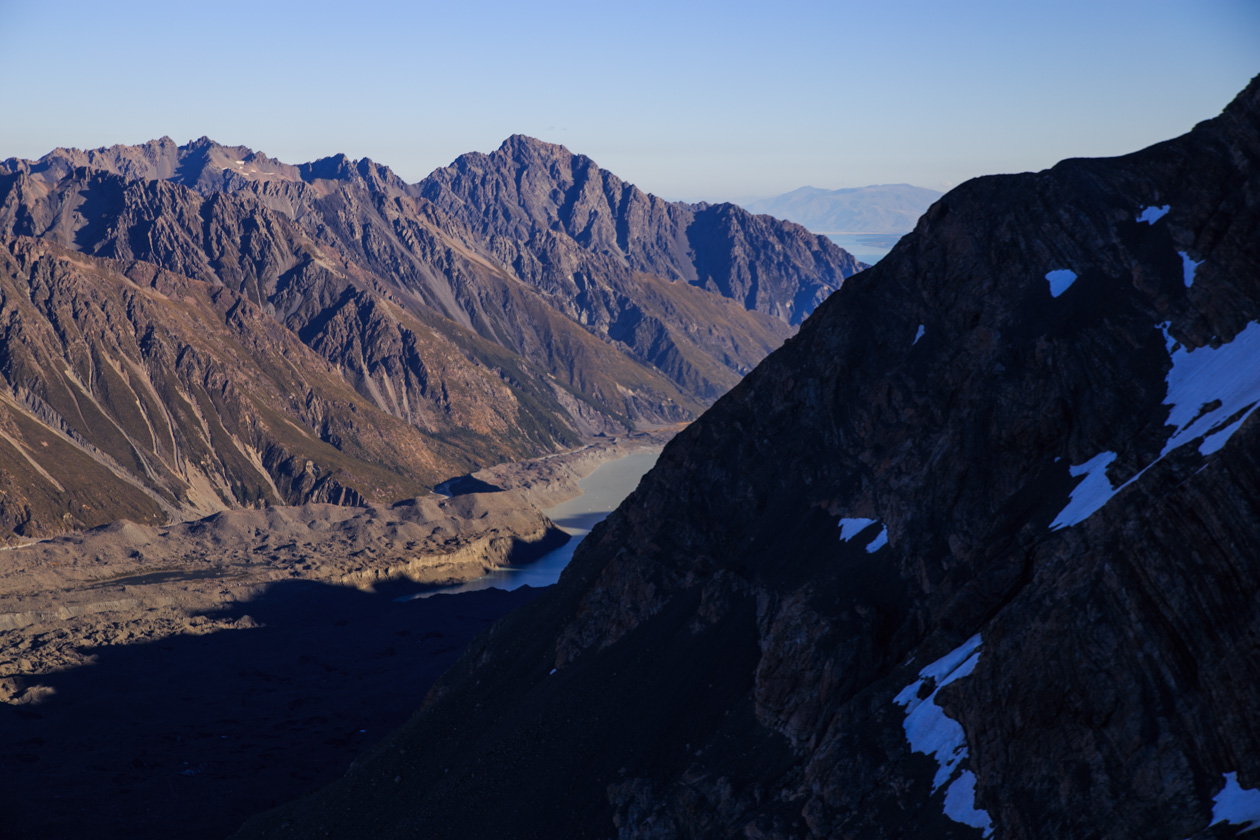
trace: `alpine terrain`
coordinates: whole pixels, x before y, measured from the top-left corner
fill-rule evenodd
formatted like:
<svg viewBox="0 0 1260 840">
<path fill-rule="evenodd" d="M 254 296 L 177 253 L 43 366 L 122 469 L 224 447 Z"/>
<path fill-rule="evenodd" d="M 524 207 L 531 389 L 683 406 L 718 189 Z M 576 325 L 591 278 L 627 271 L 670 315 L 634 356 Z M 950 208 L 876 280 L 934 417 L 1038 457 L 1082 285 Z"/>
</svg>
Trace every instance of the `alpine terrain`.
<svg viewBox="0 0 1260 840">
<path fill-rule="evenodd" d="M 378 503 L 416 496 L 444 479 L 490 464 L 547 454 L 592 437 L 689 420 L 738 381 L 861 265 L 824 237 L 729 205 L 671 204 L 646 194 L 561 147 L 516 135 L 491 155 L 467 155 L 418 184 L 406 184 L 383 165 L 338 156 L 296 166 L 204 138 L 180 147 L 169 139 L 89 151 L 57 149 L 37 161 L 9 159 L 0 167 L 0 540 L 10 541 L 97 526 L 122 518 L 154 525 L 236 507 L 315 502 Z"/>
<path fill-rule="evenodd" d="M 1117 159 L 1068 160 L 1044 172 L 974 179 L 942 197 L 882 263 L 850 280 L 805 320 L 798 333 L 671 442 L 636 492 L 582 544 L 558 586 L 493 626 L 430 692 L 419 713 L 322 792 L 252 820 L 237 837 L 834 838 L 1226 838 L 1260 825 L 1260 427 L 1253 415 L 1260 402 L 1260 78 L 1220 115 L 1181 137 Z M 714 290 L 791 324 L 815 293 L 783 285 L 773 304 L 727 272 L 700 258 L 700 229 L 737 241 L 759 223 L 728 208 L 677 208 L 625 198 L 612 179 L 583 174 L 553 150 L 573 180 L 553 212 L 524 178 L 518 192 L 498 176 L 495 156 L 466 158 L 419 187 L 450 228 L 489 238 L 497 256 L 546 295 L 614 301 L 622 278 L 596 288 L 586 265 L 625 259 L 624 282 L 647 271 L 666 289 Z M 616 219 L 657 218 L 652 238 L 623 231 Z M 460 202 L 489 206 L 487 194 L 505 202 L 476 223 Z M 249 194 L 279 204 L 281 189 L 258 186 Z M 690 230 L 689 252 L 670 231 Z"/>
</svg>

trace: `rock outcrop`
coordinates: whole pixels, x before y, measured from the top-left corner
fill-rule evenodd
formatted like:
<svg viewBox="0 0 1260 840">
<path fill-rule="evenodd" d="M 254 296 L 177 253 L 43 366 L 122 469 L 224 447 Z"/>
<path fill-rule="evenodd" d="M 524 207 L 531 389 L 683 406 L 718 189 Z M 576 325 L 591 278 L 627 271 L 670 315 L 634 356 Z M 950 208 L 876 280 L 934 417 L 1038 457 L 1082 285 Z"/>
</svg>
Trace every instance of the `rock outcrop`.
<svg viewBox="0 0 1260 840">
<path fill-rule="evenodd" d="M 581 547 L 557 588 L 495 626 L 432 691 L 419 714 L 322 793 L 252 821 L 238 836 L 802 838 L 1227 838 L 1260 822 L 1260 428 L 1252 417 L 1260 393 L 1260 79 L 1221 114 L 1182 137 L 1118 159 L 1066 161 L 1041 173 L 975 179 L 944 196 L 887 258 L 831 296 L 788 343 L 672 442 L 640 487 Z"/>
</svg>

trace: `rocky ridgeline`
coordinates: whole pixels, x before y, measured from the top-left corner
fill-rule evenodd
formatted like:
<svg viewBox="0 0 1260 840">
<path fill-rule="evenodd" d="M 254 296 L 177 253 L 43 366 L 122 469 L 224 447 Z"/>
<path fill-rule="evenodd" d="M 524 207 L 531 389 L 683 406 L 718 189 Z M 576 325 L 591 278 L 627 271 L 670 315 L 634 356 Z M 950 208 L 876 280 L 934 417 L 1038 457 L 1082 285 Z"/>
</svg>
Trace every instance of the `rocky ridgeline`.
<svg viewBox="0 0 1260 840">
<path fill-rule="evenodd" d="M 488 156 L 476 152 L 459 157 L 451 166 L 437 170 L 418 185 L 421 195 L 508 251 L 510 264 L 524 267 L 522 274 L 538 286 L 572 297 L 584 294 L 597 299 L 610 328 L 634 308 L 634 296 L 626 286 L 637 272 L 685 282 L 712 291 L 795 326 L 861 265 L 829 240 L 809 233 L 799 226 L 751 214 L 732 204 L 713 205 L 663 201 L 601 169 L 588 157 L 517 134 Z M 552 257 L 541 262 L 529 256 L 540 247 Z"/>
<path fill-rule="evenodd" d="M 672 205 L 645 195 L 560 147 L 516 136 L 491 156 L 470 156 L 414 186 L 372 161 L 335 157 L 293 167 L 242 147 L 221 147 L 205 138 L 180 147 L 168 139 L 88 151 L 58 149 L 37 161 L 9 160 L 0 165 L 0 306 L 7 332 L 0 350 L 0 459 L 8 478 L 0 523 L 17 538 L 53 533 L 125 518 L 151 523 L 258 504 L 389 502 L 476 467 L 568 449 L 592 435 L 681 422 L 696 415 L 791 334 L 801 317 L 859 267 L 848 254 L 802 229 L 738 210 Z M 596 180 L 615 192 L 617 201 L 587 199 Z M 506 182 L 529 186 L 509 196 L 495 193 Z"/>
<path fill-rule="evenodd" d="M 1260 82 L 1255 82 L 1221 115 L 1182 137 L 1118 159 L 1066 161 L 1041 173 L 975 179 L 943 197 L 888 257 L 827 300 L 792 339 L 672 442 L 636 492 L 582 546 L 556 589 L 496 625 L 431 692 L 421 712 L 324 792 L 253 820 L 238 836 L 748 838 L 1227 838 L 1260 822 L 1260 551 L 1260 429 L 1252 417 L 1260 393 Z"/>
</svg>

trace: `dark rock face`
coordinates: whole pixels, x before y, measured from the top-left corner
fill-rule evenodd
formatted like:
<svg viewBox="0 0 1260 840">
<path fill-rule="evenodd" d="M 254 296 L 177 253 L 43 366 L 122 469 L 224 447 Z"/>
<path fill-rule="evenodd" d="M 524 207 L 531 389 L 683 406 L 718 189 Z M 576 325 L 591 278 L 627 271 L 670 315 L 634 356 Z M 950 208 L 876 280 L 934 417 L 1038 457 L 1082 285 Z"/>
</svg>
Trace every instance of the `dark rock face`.
<svg viewBox="0 0 1260 840">
<path fill-rule="evenodd" d="M 45 353 L 30 361 L 28 347 L 8 346 L 7 388 L 20 403 L 27 394 L 74 393 L 54 359 L 77 354 L 83 388 L 104 413 L 89 420 L 74 400 L 41 404 L 49 416 L 36 422 L 70 427 L 110 458 L 87 454 L 116 480 L 136 487 L 134 504 L 100 506 L 82 496 L 98 469 L 61 471 L 51 490 L 20 488 L 4 504 L 19 511 L 0 517 L 28 536 L 118 516 L 146 519 L 211 507 L 276 502 L 384 500 L 490 463 L 528 457 L 572 445 L 585 435 L 690 419 L 792 333 L 792 324 L 772 314 L 810 308 L 858 267 L 847 254 L 791 225 L 741 220 L 706 235 L 705 259 L 743 268 L 722 274 L 724 284 L 743 284 L 736 296 L 677 281 L 655 255 L 629 265 L 602 252 L 602 233 L 575 238 L 556 230 L 528 191 L 474 208 L 469 197 L 454 214 L 421 196 L 426 185 L 407 185 L 386 167 L 342 155 L 294 167 L 241 147 L 222 147 L 205 138 L 181 147 L 165 138 L 150 143 L 89 151 L 59 149 L 38 161 L 9 160 L 0 166 L 0 234 L 11 256 L 4 280 L 11 281 L 12 341 L 22 340 L 43 319 Z M 152 435 L 127 415 L 132 394 L 116 405 L 89 371 L 141 366 L 151 380 L 169 375 L 160 365 L 185 355 L 182 334 L 158 361 L 155 346 L 124 347 L 131 331 L 153 331 L 127 301 L 138 299 L 131 278 L 138 270 L 142 285 L 157 274 L 196 300 L 211 335 L 257 331 L 272 342 L 249 344 L 241 353 L 276 353 L 323 365 L 319 377 L 290 381 L 282 358 L 237 358 L 235 345 L 200 345 L 206 366 L 238 372 L 260 366 L 266 386 L 239 384 L 251 398 L 198 409 L 254 417 L 250 403 L 291 404 L 281 411 L 299 436 L 320 442 L 322 456 L 308 446 L 273 449 L 253 432 L 241 438 L 230 419 L 225 437 L 200 432 L 218 459 L 259 461 L 252 467 L 213 469 L 215 490 L 199 502 L 186 494 L 189 466 L 158 456 L 178 478 L 153 473 L 141 439 Z M 22 254 L 51 254 L 70 304 L 32 316 L 20 303 L 30 279 Z M 387 481 L 344 472 L 341 455 L 358 460 L 372 435 L 382 436 L 368 462 L 396 476 Z M 537 225 L 491 230 L 481 220 L 514 214 L 541 214 Z M 635 223 L 636 238 L 673 236 L 665 219 Z M 341 421 L 328 418 L 329 400 L 361 415 Z M 180 413 L 164 400 L 186 390 L 160 391 L 153 410 Z M 749 254 L 810 252 L 809 264 L 787 255 L 759 261 Z M 115 426 L 126 431 L 112 449 L 96 439 Z M 92 332 L 76 321 L 98 311 L 109 313 Z M 673 208 L 625 186 L 639 204 Z M 78 306 L 79 286 L 91 287 L 92 305 Z M 604 224 L 598 208 L 586 211 L 592 231 Z M 516 137 L 521 149 L 560 149 Z M 87 520 L 68 508 L 94 505 Z M 112 286 L 84 278 L 110 275 Z M 29 435 L 13 445 L 30 452 Z M 328 482 L 338 472 L 353 482 Z"/>
<path fill-rule="evenodd" d="M 252 821 L 239 836 L 520 837 L 1231 838 L 1260 815 L 1260 457 L 1260 428 L 1250 416 L 1260 398 L 1260 91 L 1257 80 L 1221 115 L 1179 138 L 1119 159 L 1066 161 L 1042 173 L 976 179 L 946 195 L 888 257 L 827 300 L 792 339 L 673 442 L 639 488 L 582 546 L 556 589 L 494 627 L 435 688 L 417 717 L 321 794 Z"/>
</svg>

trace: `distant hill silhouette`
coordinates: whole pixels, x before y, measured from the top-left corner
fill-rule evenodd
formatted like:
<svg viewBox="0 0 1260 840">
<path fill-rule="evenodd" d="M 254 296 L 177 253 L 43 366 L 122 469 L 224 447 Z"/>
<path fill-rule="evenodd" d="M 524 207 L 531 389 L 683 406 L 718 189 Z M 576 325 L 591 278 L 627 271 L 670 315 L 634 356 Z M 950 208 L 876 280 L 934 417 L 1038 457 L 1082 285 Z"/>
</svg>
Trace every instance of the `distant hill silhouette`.
<svg viewBox="0 0 1260 840">
<path fill-rule="evenodd" d="M 816 233 L 905 233 L 911 231 L 918 219 L 943 193 L 907 184 L 893 184 L 829 190 L 806 186 L 775 197 L 745 202 L 743 206 L 749 211 L 795 222 Z"/>
</svg>

